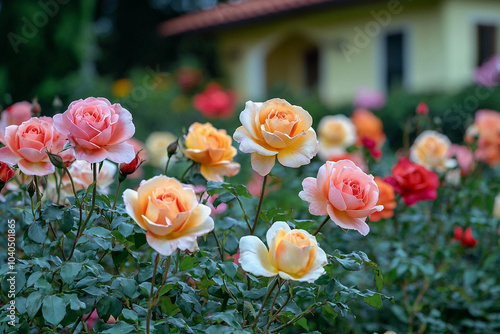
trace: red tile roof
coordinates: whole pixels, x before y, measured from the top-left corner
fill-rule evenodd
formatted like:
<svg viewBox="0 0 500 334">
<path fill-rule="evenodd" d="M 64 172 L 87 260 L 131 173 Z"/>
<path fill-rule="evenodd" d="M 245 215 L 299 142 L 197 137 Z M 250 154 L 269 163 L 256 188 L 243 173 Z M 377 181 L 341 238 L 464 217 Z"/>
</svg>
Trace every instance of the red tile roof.
<svg viewBox="0 0 500 334">
<path fill-rule="evenodd" d="M 281 14 L 298 10 L 307 9 L 333 3 L 338 4 L 355 2 L 351 0 L 254 0 L 243 0 L 221 3 L 212 9 L 184 15 L 167 21 L 161 24 L 159 28 L 160 35 L 165 36 L 169 36 L 224 26 L 248 21 L 278 14 Z"/>
</svg>

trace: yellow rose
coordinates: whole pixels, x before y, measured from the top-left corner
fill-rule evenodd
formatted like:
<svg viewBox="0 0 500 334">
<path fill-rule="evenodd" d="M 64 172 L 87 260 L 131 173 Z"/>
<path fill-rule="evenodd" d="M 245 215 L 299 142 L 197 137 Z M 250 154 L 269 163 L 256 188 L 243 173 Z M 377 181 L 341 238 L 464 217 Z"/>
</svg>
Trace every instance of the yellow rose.
<svg viewBox="0 0 500 334">
<path fill-rule="evenodd" d="M 323 117 L 320 122 L 318 128 L 319 148 L 319 152 L 318 154 L 321 159 L 327 161 L 333 156 L 341 154 L 346 152 L 346 148 L 355 144 L 357 138 L 356 129 L 354 125 L 350 119 L 344 115 L 341 114 L 337 115 L 331 115 Z"/>
<path fill-rule="evenodd" d="M 448 151 L 451 145 L 450 139 L 444 135 L 432 130 L 428 130 L 423 132 L 418 136 L 410 149 L 410 156 L 411 160 L 428 168 L 438 171 L 444 171 L 449 168 L 453 168 L 456 164 L 455 160 L 448 158 Z"/>
<path fill-rule="evenodd" d="M 260 239 L 254 236 L 246 236 L 241 238 L 239 246 L 240 248 L 240 255 L 239 262 L 244 270 L 258 276 L 272 277 L 278 275 L 283 279 L 290 280 L 314 282 L 318 278 L 325 273 L 324 267 L 327 263 L 327 258 L 325 253 L 318 245 L 315 237 L 309 234 L 307 231 L 298 229 L 291 230 L 287 223 L 283 222 L 276 222 L 271 226 L 266 235 L 269 251 Z"/>
<path fill-rule="evenodd" d="M 294 106 L 282 99 L 272 99 L 262 103 L 256 103 L 248 101 L 245 108 L 241 113 L 239 118 L 242 124 L 234 133 L 233 138 L 240 143 L 239 149 L 245 153 L 251 153 L 251 160 L 252 168 L 262 176 L 269 174 L 275 163 L 275 156 L 283 166 L 296 168 L 309 163 L 318 151 L 319 147 L 315 132 L 312 127 L 312 119 L 308 112 L 298 106 Z"/>
<path fill-rule="evenodd" d="M 168 145 L 175 141 L 176 137 L 172 134 L 168 132 L 152 132 L 148 137 L 145 143 L 146 150 L 149 158 L 148 163 L 154 166 L 163 170 L 165 166 L 168 159 L 167 149 Z"/>
<path fill-rule="evenodd" d="M 194 123 L 190 127 L 187 135 L 185 139 L 185 147 L 186 145 L 185 155 L 194 161 L 200 163 L 200 173 L 208 180 L 220 182 L 224 180 L 224 176 L 234 176 L 240 171 L 240 165 L 232 161 L 237 152 L 232 145 L 232 139 L 225 130 L 218 130 L 209 123 L 202 124 L 198 123 Z"/>
<path fill-rule="evenodd" d="M 176 179 L 160 175 L 146 181 L 142 181 L 137 191 L 126 189 L 123 195 L 127 213 L 147 232 L 146 236 L 148 244 L 159 253 L 165 256 L 169 256 L 178 249 L 193 252 L 198 250 L 196 238 L 212 231 L 214 227 L 214 220 L 210 217 L 211 209 L 207 206 L 199 203 L 193 189 L 185 187 Z"/>
</svg>

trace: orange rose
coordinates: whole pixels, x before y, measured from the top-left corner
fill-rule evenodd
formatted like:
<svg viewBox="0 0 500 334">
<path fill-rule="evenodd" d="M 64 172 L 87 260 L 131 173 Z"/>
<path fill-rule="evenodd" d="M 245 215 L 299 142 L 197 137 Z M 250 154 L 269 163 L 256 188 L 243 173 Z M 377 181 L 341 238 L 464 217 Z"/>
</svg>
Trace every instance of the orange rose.
<svg viewBox="0 0 500 334">
<path fill-rule="evenodd" d="M 381 120 L 373 114 L 370 110 L 364 109 L 356 109 L 351 116 L 351 119 L 355 126 L 357 131 L 358 137 L 358 145 L 361 145 L 364 137 L 368 138 L 375 141 L 377 149 L 383 146 L 386 137 L 383 131 L 383 125 Z"/>
<path fill-rule="evenodd" d="M 308 164 L 318 151 L 319 147 L 315 132 L 312 126 L 312 118 L 308 112 L 301 107 L 292 105 L 285 100 L 275 98 L 262 103 L 247 102 L 245 109 L 240 115 L 241 126 L 236 129 L 233 138 L 240 143 L 239 149 L 245 153 L 251 153 L 251 160 L 252 168 L 262 176 L 269 174 L 275 163 L 276 157 L 283 166 L 295 168 Z"/>
<path fill-rule="evenodd" d="M 123 197 L 127 212 L 137 223 L 140 227 L 147 231 L 146 236 L 149 245 L 159 253 L 168 257 L 178 249 L 193 252 L 198 250 L 197 237 L 207 234 L 214 229 L 214 220 L 210 217 L 211 209 L 207 206 L 199 203 L 193 189 L 185 187 L 175 179 L 160 175 L 146 181 L 142 181 L 137 191 L 129 189 L 125 190 Z"/>
<path fill-rule="evenodd" d="M 201 124 L 196 122 L 190 126 L 188 133 L 185 139 L 185 144 L 186 148 L 185 155 L 194 161 L 200 163 L 200 173 L 208 180 L 222 182 L 224 176 L 234 176 L 240 171 L 240 165 L 232 161 L 237 152 L 232 145 L 232 138 L 227 134 L 225 130 L 218 130 L 209 123 Z"/>
<path fill-rule="evenodd" d="M 376 176 L 374 180 L 377 185 L 379 189 L 379 197 L 376 205 L 383 205 L 384 209 L 379 212 L 375 212 L 370 215 L 370 220 L 375 222 L 381 219 L 386 219 L 390 218 L 394 216 L 394 210 L 398 204 L 395 200 L 395 194 L 393 186 L 386 182 L 380 177 Z"/>
<path fill-rule="evenodd" d="M 491 167 L 500 164 L 500 113 L 492 110 L 480 110 L 476 112 L 474 124 L 467 130 L 465 141 L 470 142 L 474 142 L 474 135 L 478 135 L 478 146 L 475 152 L 476 159 L 488 163 Z"/>
</svg>

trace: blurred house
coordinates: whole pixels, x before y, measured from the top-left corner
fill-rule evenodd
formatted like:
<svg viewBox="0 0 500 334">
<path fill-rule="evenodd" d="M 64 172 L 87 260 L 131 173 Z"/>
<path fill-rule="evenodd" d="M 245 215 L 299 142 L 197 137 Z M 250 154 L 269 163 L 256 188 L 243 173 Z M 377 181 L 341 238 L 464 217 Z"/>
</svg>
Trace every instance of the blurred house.
<svg viewBox="0 0 500 334">
<path fill-rule="evenodd" d="M 209 32 L 216 35 L 220 61 L 231 83 L 231 87 L 239 92 L 241 98 L 259 100 L 275 85 L 285 82 L 296 93 L 317 92 L 322 101 L 331 106 L 352 102 L 358 88 L 362 86 L 383 92 L 396 88 L 401 88 L 414 93 L 454 91 L 472 83 L 476 68 L 499 51 L 500 0 L 390 0 L 386 1 L 338 0 L 243 0 L 221 3 L 212 9 L 182 16 L 163 23 L 160 27 L 160 33 L 164 36 Z"/>
</svg>

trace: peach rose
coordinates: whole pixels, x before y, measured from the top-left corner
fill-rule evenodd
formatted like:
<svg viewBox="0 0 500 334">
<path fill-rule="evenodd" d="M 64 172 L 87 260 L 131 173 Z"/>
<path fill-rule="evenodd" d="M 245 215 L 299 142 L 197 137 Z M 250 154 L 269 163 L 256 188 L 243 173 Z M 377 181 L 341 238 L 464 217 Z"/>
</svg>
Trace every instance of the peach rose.
<svg viewBox="0 0 500 334">
<path fill-rule="evenodd" d="M 294 106 L 282 99 L 272 99 L 262 103 L 256 103 L 248 101 L 244 110 L 240 115 L 241 126 L 235 130 L 233 137 L 240 145 L 240 150 L 245 153 L 251 153 L 251 160 L 252 168 L 262 176 L 269 174 L 275 163 L 275 156 L 283 166 L 296 168 L 309 163 L 319 150 L 316 134 L 312 127 L 312 119 L 308 112 L 298 106 Z"/>
<path fill-rule="evenodd" d="M 456 165 L 456 161 L 448 158 L 448 152 L 451 146 L 451 143 L 447 136 L 431 130 L 426 130 L 419 135 L 415 140 L 413 144 L 410 148 L 410 156 L 411 160 L 430 169 L 442 172 L 450 168 L 452 168 Z"/>
<path fill-rule="evenodd" d="M 358 137 L 358 145 L 362 146 L 362 141 L 364 137 L 368 138 L 376 142 L 376 146 L 379 150 L 383 145 L 386 138 L 385 134 L 383 130 L 383 125 L 382 121 L 369 110 L 365 109 L 356 109 L 351 116 L 351 119 L 356 128 Z"/>
<path fill-rule="evenodd" d="M 254 236 L 245 236 L 241 238 L 239 245 L 240 254 L 239 258 L 239 262 L 244 270 L 258 276 L 272 277 L 278 275 L 282 278 L 288 280 L 313 282 L 326 272 L 323 267 L 328 263 L 325 252 L 318 245 L 315 237 L 309 234 L 307 231 L 298 229 L 291 230 L 287 223 L 278 221 L 271 226 L 266 235 L 269 251 L 259 238 Z"/>
<path fill-rule="evenodd" d="M 127 163 L 133 160 L 135 156 L 134 149 L 132 145 L 126 142 L 133 136 L 135 129 L 130 112 L 123 108 L 118 104 L 111 104 L 106 98 L 99 98 L 89 97 L 84 100 L 73 101 L 65 112 L 54 116 L 54 127 L 59 131 L 68 137 L 70 143 L 74 148 L 76 160 L 85 160 L 92 163 L 100 162 L 106 159 L 119 163 Z"/>
<path fill-rule="evenodd" d="M 379 198 L 376 205 L 381 205 L 385 208 L 379 212 L 375 212 L 370 215 L 370 220 L 375 222 L 381 219 L 386 219 L 390 218 L 394 216 L 394 210 L 397 205 L 395 198 L 395 193 L 394 189 L 392 185 L 386 182 L 379 176 L 375 176 L 374 180 L 377 185 L 379 189 Z"/>
<path fill-rule="evenodd" d="M 126 189 L 123 195 L 127 213 L 146 231 L 146 237 L 149 245 L 159 253 L 165 256 L 169 256 L 178 249 L 193 252 L 198 251 L 197 237 L 207 234 L 214 229 L 214 221 L 210 216 L 211 212 L 210 208 L 198 202 L 194 190 L 183 186 L 180 182 L 175 179 L 161 175 L 142 181 L 137 191 Z"/>
<path fill-rule="evenodd" d="M 309 212 L 314 215 L 329 215 L 330 219 L 343 229 L 356 229 L 360 234 L 365 235 L 369 233 L 369 227 L 365 222 L 366 218 L 375 212 L 382 211 L 384 207 L 377 204 L 379 196 L 379 190 L 373 176 L 366 174 L 350 160 L 341 160 L 337 162 L 328 161 L 319 169 L 317 178 L 307 177 L 302 183 L 304 190 L 299 193 L 299 197 L 303 200 L 309 202 Z"/>
<path fill-rule="evenodd" d="M 146 140 L 145 144 L 146 150 L 150 159 L 146 161 L 153 166 L 159 168 L 164 169 L 168 159 L 167 146 L 173 142 L 177 139 L 172 133 L 168 132 L 152 132 Z"/>
<path fill-rule="evenodd" d="M 222 182 L 225 176 L 234 176 L 240 171 L 240 165 L 232 161 L 237 152 L 232 145 L 232 140 L 225 130 L 218 130 L 209 123 L 201 124 L 196 122 L 191 125 L 185 140 L 185 155 L 194 161 L 200 163 L 200 171 L 204 178 L 210 181 L 215 181 Z"/>
<path fill-rule="evenodd" d="M 323 117 L 320 122 L 318 128 L 319 151 L 318 155 L 321 159 L 327 161 L 331 156 L 344 153 L 349 146 L 355 144 L 357 138 L 355 126 L 349 118 L 344 115 L 340 114 L 338 115 L 331 115 Z"/>
<path fill-rule="evenodd" d="M 474 124 L 467 130 L 465 140 L 470 143 L 474 141 L 475 134 L 478 136 L 478 146 L 474 153 L 477 160 L 485 162 L 492 166 L 500 165 L 500 113 L 496 111 L 484 109 L 486 110 L 480 110 L 476 112 Z"/>
<path fill-rule="evenodd" d="M 365 161 L 363 155 L 358 152 L 354 151 L 356 152 L 351 152 L 347 153 L 347 152 L 341 154 L 335 155 L 329 157 L 328 161 L 331 161 L 336 162 L 342 160 L 350 160 L 356 164 L 363 172 L 367 173 L 368 171 L 368 166 Z"/>
<path fill-rule="evenodd" d="M 0 148 L 0 161 L 4 162 L 12 166 L 17 164 L 22 172 L 27 175 L 45 176 L 54 172 L 55 168 L 50 161 L 46 151 L 57 153 L 63 150 L 66 137 L 54 129 L 52 118 L 48 117 L 42 117 L 38 118 L 34 117 L 18 126 L 14 125 L 8 126 L 5 131 L 5 141 L 6 147 Z"/>
</svg>

